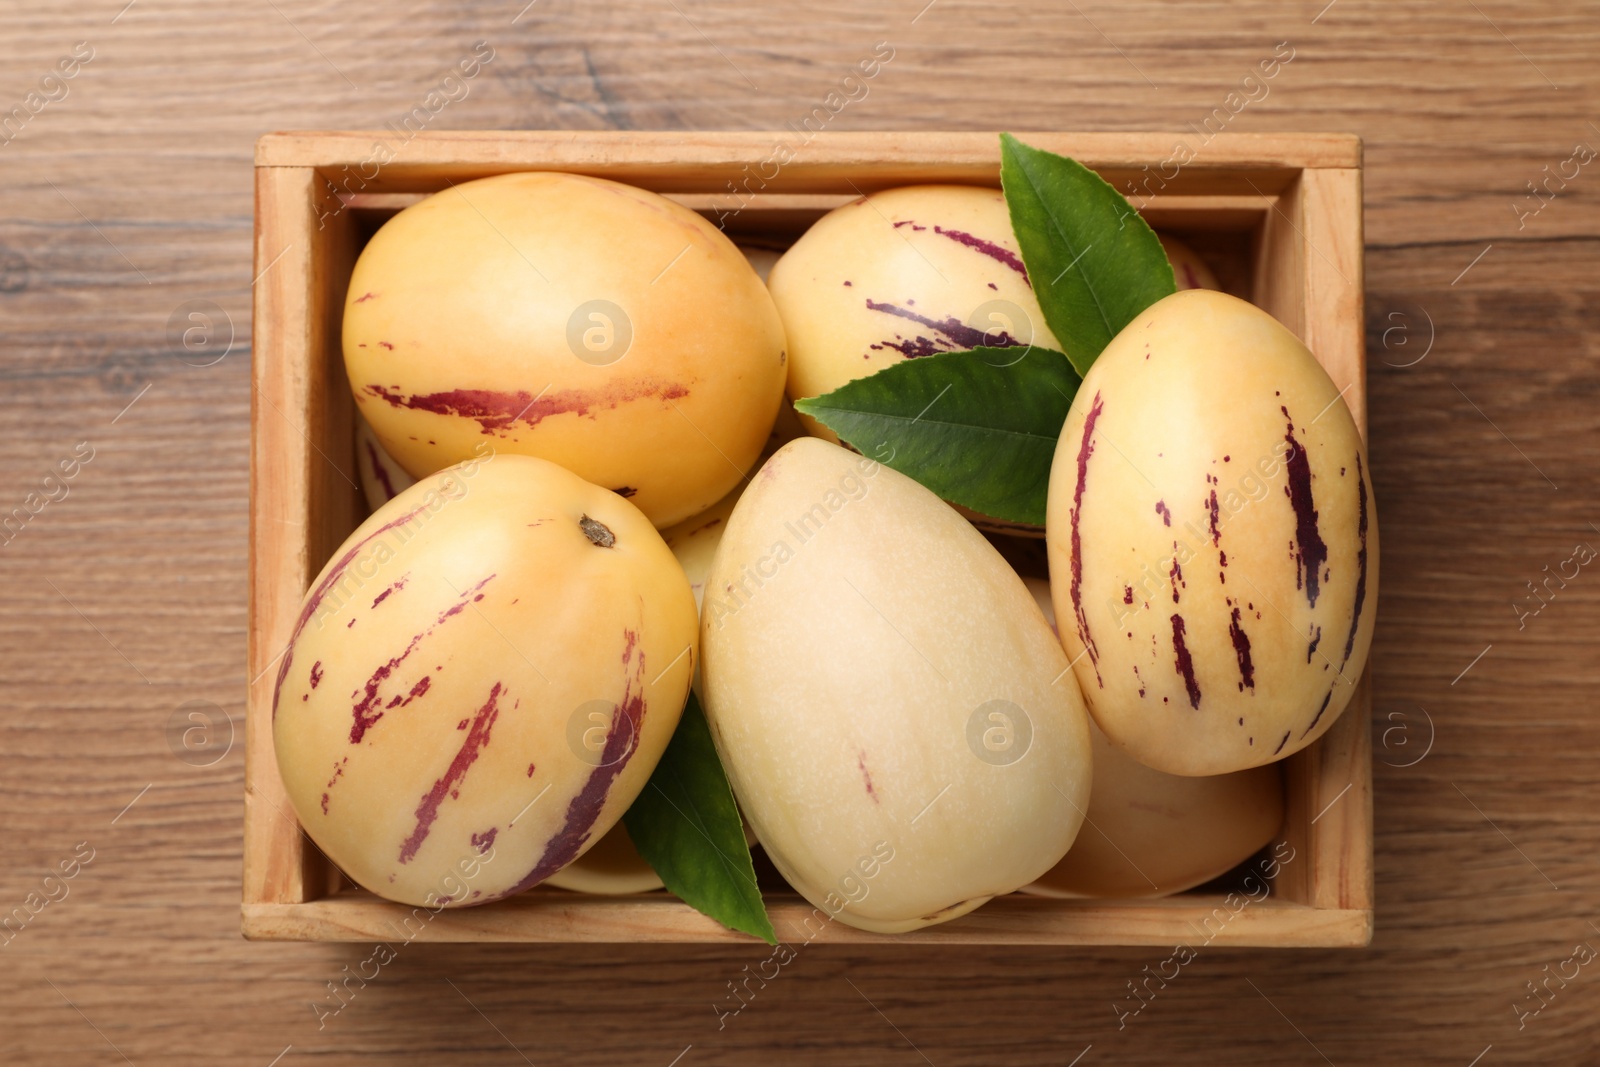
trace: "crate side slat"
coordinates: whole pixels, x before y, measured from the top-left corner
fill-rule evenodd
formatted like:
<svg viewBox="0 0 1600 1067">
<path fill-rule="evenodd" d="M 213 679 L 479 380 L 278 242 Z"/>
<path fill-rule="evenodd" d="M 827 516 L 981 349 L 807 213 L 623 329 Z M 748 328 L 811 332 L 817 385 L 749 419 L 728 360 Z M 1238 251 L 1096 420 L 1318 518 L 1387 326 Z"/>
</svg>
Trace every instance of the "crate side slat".
<svg viewBox="0 0 1600 1067">
<path fill-rule="evenodd" d="M 312 481 L 311 498 L 321 503 L 308 518 L 307 532 L 312 572 L 315 576 L 368 514 L 359 481 L 354 438 L 355 406 L 344 365 L 341 336 L 343 314 L 349 282 L 359 251 L 359 240 L 353 212 L 319 213 L 308 234 L 312 249 L 311 267 L 315 297 L 308 311 L 311 323 L 306 358 L 312 369 L 302 411 L 297 413 L 316 452 L 307 474 Z"/>
<path fill-rule="evenodd" d="M 1333 168 L 1306 172 L 1280 194 L 1266 218 L 1258 251 L 1255 301 L 1301 337 L 1341 391 L 1364 440 L 1367 428 L 1363 302 L 1360 170 Z M 1286 761 L 1286 839 L 1308 862 L 1287 866 L 1279 884 L 1285 898 L 1319 908 L 1346 908 L 1369 911 L 1372 905 L 1370 687 L 1363 681 L 1343 713 L 1320 741 Z"/>
<path fill-rule="evenodd" d="M 1362 198 L 1360 169 L 1328 169 L 1308 172 L 1300 180 L 1306 342 L 1341 391 L 1364 442 L 1368 435 L 1364 303 Z M 1371 691 L 1368 671 L 1340 719 L 1308 754 L 1311 767 L 1310 798 L 1316 822 L 1310 829 L 1310 905 L 1320 908 L 1373 908 L 1372 832 Z M 1376 580 L 1378 564 L 1375 552 L 1370 565 Z"/>
<path fill-rule="evenodd" d="M 1301 182 L 1297 180 L 1284 189 L 1272 202 L 1264 220 L 1257 248 L 1255 287 L 1252 302 L 1270 314 L 1298 337 L 1306 338 L 1305 269 L 1305 248 L 1302 240 L 1304 199 Z"/>
<path fill-rule="evenodd" d="M 876 934 L 828 921 L 807 903 L 777 902 L 768 907 L 776 931 L 786 943 L 865 945 L 1049 945 L 1152 946 L 1170 950 L 1174 945 L 1252 947 L 1352 947 L 1368 943 L 1371 914 L 1360 911 L 1317 909 L 1267 899 L 1250 904 L 1178 897 L 1144 901 L 1061 901 L 1015 895 L 998 899 L 957 921 L 905 934 Z M 385 941 L 483 942 L 712 943 L 759 946 L 753 938 L 730 930 L 670 897 L 596 898 L 551 893 L 525 895 L 482 908 L 446 909 L 435 914 L 362 896 L 356 899 L 331 898 L 298 905 L 246 905 L 244 916 L 246 935 L 262 940 Z"/>
<path fill-rule="evenodd" d="M 257 166 L 311 166 L 327 170 L 346 193 L 436 190 L 445 184 L 515 169 L 571 170 L 608 177 L 658 191 L 722 193 L 732 181 L 749 191 L 813 192 L 866 191 L 922 182 L 995 182 L 1000 150 L 995 133 L 741 131 L 737 132 L 533 131 L 427 131 L 402 139 L 390 131 L 267 134 L 257 142 Z M 1100 172 L 1120 189 L 1137 188 L 1140 194 L 1276 193 L 1306 168 L 1359 166 L 1359 140 L 1342 134 L 1219 134 L 1191 153 L 1187 163 L 1174 151 L 1184 134 L 1023 132 L 1016 135 L 1026 143 L 1072 156 Z M 1165 172 L 1152 179 L 1151 166 Z"/>
<path fill-rule="evenodd" d="M 1303 227 L 1304 306 L 1308 310 L 1303 338 L 1339 388 L 1350 387 L 1344 398 L 1364 440 L 1367 435 L 1367 402 L 1364 308 L 1362 198 L 1360 170 L 1308 171 L 1300 181 L 1302 205 L 1298 224 Z"/>
<path fill-rule="evenodd" d="M 932 166 L 998 157 L 996 133 L 987 131 L 805 131 L 781 130 L 717 131 L 427 130 L 403 138 L 387 130 L 277 131 L 257 139 L 256 166 L 320 167 L 354 165 L 373 158 L 375 144 L 410 150 L 407 158 L 442 163 L 494 162 L 526 167 L 596 158 L 657 164 L 667 168 L 745 161 L 753 150 L 767 150 L 779 143 L 796 143 L 801 150 L 814 149 L 819 163 L 871 167 L 891 160 Z M 1215 133 L 1187 162 L 1175 156 L 1173 147 L 1190 139 L 1187 133 L 1171 131 L 1101 132 L 1013 131 L 1017 138 L 1032 145 L 1071 146 L 1071 154 L 1083 163 L 1120 162 L 1137 167 L 1173 158 L 1180 169 L 1359 168 L 1361 155 L 1360 137 L 1342 133 Z"/>
<path fill-rule="evenodd" d="M 305 531 L 312 504 L 309 470 L 313 448 L 290 419 L 305 410 L 312 368 L 305 357 L 311 345 L 314 274 L 309 230 L 313 171 L 306 168 L 257 169 L 252 365 L 248 668 L 251 680 L 247 692 L 243 887 L 245 903 L 293 904 L 319 896 L 319 862 L 300 833 L 276 766 L 271 737 L 272 700 L 280 661 L 314 565 Z"/>
<path fill-rule="evenodd" d="M 1312 768 L 1314 814 L 1322 813 L 1310 830 L 1310 905 L 1316 908 L 1372 910 L 1374 893 L 1372 861 L 1371 687 L 1369 674 L 1364 675 L 1345 713 L 1308 752 Z"/>
</svg>

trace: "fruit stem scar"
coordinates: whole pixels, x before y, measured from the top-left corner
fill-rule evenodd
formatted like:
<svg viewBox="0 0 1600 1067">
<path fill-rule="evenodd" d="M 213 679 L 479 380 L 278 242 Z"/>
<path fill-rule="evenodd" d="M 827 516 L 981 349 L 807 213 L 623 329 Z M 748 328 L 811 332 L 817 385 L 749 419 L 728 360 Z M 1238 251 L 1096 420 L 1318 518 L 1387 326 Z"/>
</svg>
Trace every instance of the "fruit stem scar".
<svg viewBox="0 0 1600 1067">
<path fill-rule="evenodd" d="M 580 518 L 579 523 L 580 528 L 593 545 L 604 548 L 612 548 L 616 542 L 616 538 L 613 532 L 605 525 L 585 514 Z"/>
</svg>

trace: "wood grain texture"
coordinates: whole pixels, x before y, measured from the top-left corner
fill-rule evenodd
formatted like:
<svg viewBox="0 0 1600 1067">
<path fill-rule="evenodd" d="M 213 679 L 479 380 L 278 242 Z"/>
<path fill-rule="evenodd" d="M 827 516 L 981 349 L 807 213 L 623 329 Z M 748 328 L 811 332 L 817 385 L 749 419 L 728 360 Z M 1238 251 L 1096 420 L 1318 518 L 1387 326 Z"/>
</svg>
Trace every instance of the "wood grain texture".
<svg viewBox="0 0 1600 1067">
<path fill-rule="evenodd" d="M 1495 1064 L 1600 1062 L 1600 974 L 1586 966 L 1519 1027 L 1513 1005 L 1538 1006 L 1525 986 L 1600 937 L 1600 721 L 1594 716 L 1600 588 L 1587 567 L 1539 607 L 1528 588 L 1585 542 L 1600 547 L 1600 284 L 1600 179 L 1591 164 L 1539 202 L 1526 189 L 1600 137 L 1594 66 L 1600 26 L 1594 4 L 1381 2 L 1202 4 L 755 4 L 716 0 L 575 5 L 506 3 L 205 5 L 189 0 L 0 8 L 0 113 L 17 106 L 78 40 L 92 43 L 95 58 L 0 151 L 0 515 L 11 513 L 84 440 L 94 459 L 0 551 L 7 608 L 0 615 L 0 910 L 18 906 L 84 841 L 95 858 L 0 949 L 0 1063 L 266 1064 L 280 1062 L 439 1064 L 798 1063 L 1071 1064 L 1174 1064 Z M 496 49 L 467 94 L 432 117 L 429 129 L 781 129 L 807 115 L 880 40 L 896 54 L 829 130 L 982 129 L 1192 130 L 1285 40 L 1295 55 L 1227 125 L 1229 132 L 1323 131 L 1363 137 L 1370 435 L 1385 571 L 1372 661 L 1376 933 L 1366 952 L 1206 949 L 1118 1029 L 1127 986 L 1168 950 L 808 946 L 734 1016 L 728 984 L 760 969 L 764 947 L 439 945 L 421 934 L 319 1024 L 315 1003 L 372 955 L 370 944 L 249 944 L 238 937 L 245 648 L 253 144 L 267 130 L 373 128 L 402 119 L 480 39 Z M 179 761 L 169 746 L 168 722 L 192 701 L 211 702 L 234 719 L 233 747 L 207 767 Z M 213 333 L 187 349 L 169 339 L 168 318 L 200 300 L 215 305 Z"/>
<path fill-rule="evenodd" d="M 1372 929 L 1369 912 L 1330 906 L 1316 910 L 1271 896 L 1248 906 L 1219 894 L 1178 896 L 1139 902 L 1090 902 L 1064 908 L 1059 900 L 1013 893 L 981 907 L 970 922 L 942 924 L 913 939 L 918 951 L 935 946 L 966 946 L 970 952 L 996 945 L 1149 945 L 1166 951 L 1177 942 L 1204 940 L 1215 946 L 1350 947 L 1365 945 Z M 751 945 L 749 939 L 661 894 L 636 897 L 584 898 L 553 889 L 521 895 L 506 907 L 443 910 L 433 913 L 383 901 L 364 893 L 303 904 L 245 904 L 246 931 L 265 939 L 371 942 L 396 938 L 421 925 L 438 941 L 635 943 L 707 941 Z M 767 898 L 768 911 L 780 940 L 800 944 L 911 946 L 902 935 L 868 933 L 826 919 L 826 915 L 791 892 Z"/>
<path fill-rule="evenodd" d="M 332 137 L 322 132 L 270 134 L 257 144 L 257 166 L 315 167 L 333 173 L 345 191 L 378 194 L 438 190 L 443 178 L 458 182 L 500 173 L 517 166 L 556 170 L 574 169 L 662 192 L 705 189 L 701 174 L 746 166 L 757 168 L 764 187 L 778 193 L 836 192 L 842 180 L 865 192 L 909 184 L 946 182 L 994 184 L 994 132 L 945 132 L 936 140 L 896 131 L 865 134 L 828 130 L 821 118 L 812 117 L 797 126 L 755 139 L 744 133 L 667 133 L 656 131 L 601 131 L 578 138 L 568 131 L 429 132 L 426 139 L 396 137 L 391 130 L 355 131 Z M 1161 192 L 1194 195 L 1234 192 L 1246 174 L 1259 195 L 1279 194 L 1302 167 L 1353 168 L 1359 165 L 1359 141 L 1351 135 L 1314 134 L 1213 136 L 1202 154 L 1190 162 L 1179 161 Z M 1172 146 L 1165 133 L 1075 134 L 1017 130 L 1017 135 L 1031 145 L 1073 156 L 1122 189 L 1140 181 L 1167 158 Z M 795 150 L 774 155 L 778 144 Z M 379 144 L 392 149 L 392 154 L 374 151 Z"/>
</svg>

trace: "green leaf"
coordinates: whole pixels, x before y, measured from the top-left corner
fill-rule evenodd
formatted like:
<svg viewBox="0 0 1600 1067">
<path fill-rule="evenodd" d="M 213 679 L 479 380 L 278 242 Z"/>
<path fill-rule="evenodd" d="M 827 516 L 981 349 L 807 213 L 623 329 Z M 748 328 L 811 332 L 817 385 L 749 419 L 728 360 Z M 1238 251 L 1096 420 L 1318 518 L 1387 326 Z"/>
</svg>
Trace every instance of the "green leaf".
<svg viewBox="0 0 1600 1067">
<path fill-rule="evenodd" d="M 860 452 L 912 477 L 947 500 L 1000 519 L 1043 525 L 1051 459 L 1080 379 L 1061 352 L 1039 347 L 987 347 L 904 360 L 822 396 L 797 401 L 796 409 L 821 421 Z"/>
<path fill-rule="evenodd" d="M 697 698 L 691 690 L 679 724 L 643 792 L 624 815 L 625 827 L 639 853 L 661 877 L 667 889 L 696 909 L 733 929 L 757 936 L 775 946 L 777 939 L 760 894 L 734 798 Z"/>
<path fill-rule="evenodd" d="M 1029 147 L 1008 134 L 1001 134 L 1002 186 L 1024 263 L 1046 321 L 1080 375 L 1086 373 L 1105 346 L 1141 311 L 1176 290 L 1173 271 L 1157 237 L 1124 197 L 1098 175 L 1072 159 Z"/>
</svg>

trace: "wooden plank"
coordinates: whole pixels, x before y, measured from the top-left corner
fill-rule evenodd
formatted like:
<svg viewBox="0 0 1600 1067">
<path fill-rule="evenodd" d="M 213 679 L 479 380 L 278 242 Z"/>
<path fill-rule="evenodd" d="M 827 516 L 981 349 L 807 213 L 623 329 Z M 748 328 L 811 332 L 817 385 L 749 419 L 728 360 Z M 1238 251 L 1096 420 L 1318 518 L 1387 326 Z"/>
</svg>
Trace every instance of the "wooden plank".
<svg viewBox="0 0 1600 1067">
<path fill-rule="evenodd" d="M 1360 947 L 1370 940 L 1371 914 L 1365 910 L 1315 909 L 1267 898 L 1255 903 L 1186 896 L 1139 902 L 1065 901 L 1015 895 L 999 898 L 960 920 L 903 935 L 873 934 L 830 921 L 807 902 L 777 900 L 768 906 L 779 940 L 848 945 L 1077 945 L 1170 947 L 1175 944 L 1274 947 Z M 267 904 L 246 905 L 243 928 L 248 938 L 268 940 L 366 941 L 404 939 L 420 929 L 430 941 L 519 942 L 759 944 L 665 895 L 630 898 L 589 898 L 554 891 L 528 893 L 487 907 L 430 911 L 384 902 L 365 894 L 329 898 L 299 905 Z"/>
<path fill-rule="evenodd" d="M 1372 842 L 1372 794 L 1371 687 L 1370 674 L 1364 675 L 1348 708 L 1317 744 L 1310 749 L 1311 791 L 1310 818 L 1316 820 L 1310 827 L 1311 906 L 1320 909 L 1362 910 L 1370 915 L 1374 906 Z"/>
<path fill-rule="evenodd" d="M 420 160 L 469 164 L 492 163 L 524 168 L 547 162 L 566 164 L 603 161 L 606 165 L 638 164 L 670 170 L 685 166 L 718 166 L 763 158 L 774 142 L 788 136 L 790 131 L 699 131 L 427 130 L 415 134 L 401 149 Z M 825 131 L 815 133 L 807 145 L 837 166 L 878 166 L 888 159 L 925 167 L 999 158 L 995 132 L 915 131 L 841 132 Z M 1360 167 L 1360 138 L 1346 133 L 1224 133 L 1216 135 L 1189 165 L 1197 169 L 1296 170 L 1308 167 Z M 257 140 L 256 166 L 331 167 L 357 164 L 372 157 L 372 145 L 396 139 L 391 130 L 326 131 L 275 131 Z M 1160 132 L 1100 132 L 1016 131 L 1019 140 L 1071 154 L 1087 165 L 1157 163 L 1169 156 L 1177 135 Z M 406 158 L 385 166 L 407 166 Z"/>
<path fill-rule="evenodd" d="M 1267 214 L 1258 245 L 1255 300 L 1303 339 L 1344 396 L 1364 440 L 1366 435 L 1366 373 L 1363 301 L 1360 171 L 1345 169 L 1308 170 L 1277 197 Z M 1342 716 L 1318 744 L 1287 761 L 1286 838 L 1298 852 L 1311 857 L 1311 862 L 1286 868 L 1280 889 L 1286 898 L 1318 908 L 1339 907 L 1367 910 L 1372 908 L 1370 689 L 1364 682 Z"/>
<path fill-rule="evenodd" d="M 1252 302 L 1270 313 L 1304 341 L 1307 335 L 1307 309 L 1305 285 L 1307 251 L 1302 236 L 1305 224 L 1304 186 L 1298 180 L 1288 185 L 1273 201 L 1258 238 L 1254 290 Z"/>
<path fill-rule="evenodd" d="M 744 183 L 743 167 L 755 168 L 750 191 L 796 193 L 829 192 L 848 187 L 868 191 L 917 182 L 996 183 L 1000 151 L 996 133 L 819 132 L 792 146 L 783 133 L 497 131 L 490 133 L 427 130 L 394 147 L 394 135 L 386 130 L 335 133 L 301 132 L 266 134 L 257 143 L 257 166 L 309 166 L 323 169 L 347 194 L 438 190 L 446 181 L 457 182 L 515 169 L 571 170 L 606 177 L 662 192 L 724 192 L 730 179 Z M 1190 195 L 1276 193 L 1305 167 L 1359 167 L 1360 140 L 1345 134 L 1219 134 L 1164 184 L 1147 186 L 1148 170 L 1171 157 L 1176 138 L 1169 133 L 1018 133 L 1029 144 L 1074 156 L 1121 188 L 1135 183 L 1154 192 Z M 791 152 L 773 153 L 776 144 L 790 145 Z M 393 158 L 386 152 L 375 152 L 375 145 L 390 145 Z"/>
<path fill-rule="evenodd" d="M 1299 181 L 1300 211 L 1296 222 L 1302 247 L 1300 258 L 1304 288 L 1303 299 L 1307 312 L 1303 338 L 1339 388 L 1348 390 L 1343 396 L 1365 440 L 1367 427 L 1367 390 L 1366 379 L 1361 172 L 1352 168 L 1309 171 Z"/>
<path fill-rule="evenodd" d="M 243 889 L 245 901 L 290 904 L 315 898 L 323 881 L 320 862 L 299 831 L 273 756 L 270 716 L 278 669 L 310 578 L 322 561 L 313 558 L 306 534 L 306 517 L 320 505 L 321 480 L 312 475 L 317 457 L 303 420 L 309 409 L 315 368 L 308 364 L 318 300 L 311 237 L 313 172 L 305 167 L 257 171 L 254 298 L 255 348 L 251 386 L 250 603 L 247 662 L 250 675 L 246 713 L 245 822 Z"/>
<path fill-rule="evenodd" d="M 1341 392 L 1364 442 L 1367 438 L 1367 389 L 1365 339 L 1361 171 L 1357 169 L 1308 170 L 1298 182 L 1300 261 L 1303 272 L 1304 339 Z M 1309 905 L 1320 908 L 1373 908 L 1372 835 L 1371 682 L 1364 676 L 1350 706 L 1307 757 L 1307 814 L 1316 824 L 1307 828 L 1311 856 Z M 1372 562 L 1375 586 L 1379 583 L 1376 549 Z"/>
</svg>

